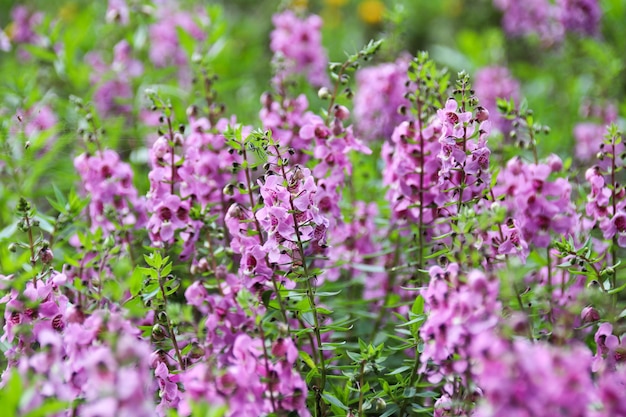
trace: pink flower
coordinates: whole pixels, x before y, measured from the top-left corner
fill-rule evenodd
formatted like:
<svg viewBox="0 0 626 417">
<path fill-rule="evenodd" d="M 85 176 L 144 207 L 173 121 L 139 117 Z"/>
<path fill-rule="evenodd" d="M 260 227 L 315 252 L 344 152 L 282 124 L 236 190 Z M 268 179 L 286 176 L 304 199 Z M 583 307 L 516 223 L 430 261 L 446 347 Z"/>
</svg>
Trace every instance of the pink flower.
<svg viewBox="0 0 626 417">
<path fill-rule="evenodd" d="M 282 66 L 279 70 L 275 82 L 281 83 L 283 78 L 296 74 L 305 75 L 311 84 L 318 87 L 330 84 L 326 74 L 327 56 L 321 42 L 321 33 L 322 19 L 316 15 L 312 15 L 304 19 L 299 19 L 293 11 L 287 10 L 281 13 L 274 15 L 272 20 L 275 27 L 271 34 L 270 47 Z"/>
<path fill-rule="evenodd" d="M 407 72 L 409 64 L 409 58 L 401 57 L 396 62 L 383 64 L 358 70 L 356 77 L 357 86 L 354 98 L 354 113 L 358 135 L 369 140 L 381 138 L 390 139 L 395 127 L 409 118 L 399 113 L 400 106 L 410 107 L 410 102 L 404 97 L 406 90 L 405 84 L 408 80 Z"/>
<path fill-rule="evenodd" d="M 493 123 L 494 127 L 507 135 L 511 128 L 511 122 L 503 117 L 498 110 L 497 105 L 497 99 L 513 100 L 518 105 L 520 101 L 520 82 L 514 79 L 506 67 L 493 66 L 481 68 L 476 74 L 474 87 L 481 104 L 489 111 L 489 116 Z"/>
</svg>

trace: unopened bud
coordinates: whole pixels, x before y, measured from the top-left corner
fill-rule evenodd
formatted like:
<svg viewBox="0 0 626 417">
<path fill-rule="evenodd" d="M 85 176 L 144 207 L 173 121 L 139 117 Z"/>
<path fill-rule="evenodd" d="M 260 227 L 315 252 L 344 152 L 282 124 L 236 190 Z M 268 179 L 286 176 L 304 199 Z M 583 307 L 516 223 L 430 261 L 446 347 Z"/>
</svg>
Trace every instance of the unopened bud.
<svg viewBox="0 0 626 417">
<path fill-rule="evenodd" d="M 158 324 L 155 324 L 152 329 L 152 331 L 151 336 L 154 341 L 160 341 L 166 338 L 166 333 L 162 325 Z"/>
<path fill-rule="evenodd" d="M 550 154 L 547 159 L 547 163 L 550 168 L 552 172 L 558 172 L 562 170 L 563 168 L 563 163 L 561 159 L 558 155 L 554 154 Z"/>
<path fill-rule="evenodd" d="M 49 249 L 42 249 L 39 254 L 40 260 L 41 260 L 43 264 L 47 264 L 51 263 L 54 258 L 53 252 Z"/>
<path fill-rule="evenodd" d="M 375 401 L 375 411 L 377 412 L 381 412 L 385 410 L 387 406 L 386 402 L 381 398 L 377 398 Z"/>
<path fill-rule="evenodd" d="M 197 107 L 192 105 L 187 108 L 186 113 L 188 118 L 195 118 L 197 115 L 197 111 L 198 113 Z"/>
<path fill-rule="evenodd" d="M 340 120 L 346 120 L 350 116 L 350 112 L 349 111 L 345 106 L 344 106 L 339 105 L 335 106 L 335 117 L 336 117 Z"/>
<path fill-rule="evenodd" d="M 329 89 L 325 87 L 321 87 L 318 91 L 318 97 L 323 100 L 329 99 L 331 96 Z"/>
<path fill-rule="evenodd" d="M 596 322 L 600 320 L 600 315 L 598 311 L 594 308 L 590 306 L 584 307 L 581 313 L 581 318 L 584 324 L 585 323 L 591 323 Z"/>
<path fill-rule="evenodd" d="M 482 122 L 485 121 L 489 119 L 489 111 L 485 108 L 481 106 L 480 106 L 476 108 L 476 115 L 475 117 L 478 122 Z"/>
</svg>

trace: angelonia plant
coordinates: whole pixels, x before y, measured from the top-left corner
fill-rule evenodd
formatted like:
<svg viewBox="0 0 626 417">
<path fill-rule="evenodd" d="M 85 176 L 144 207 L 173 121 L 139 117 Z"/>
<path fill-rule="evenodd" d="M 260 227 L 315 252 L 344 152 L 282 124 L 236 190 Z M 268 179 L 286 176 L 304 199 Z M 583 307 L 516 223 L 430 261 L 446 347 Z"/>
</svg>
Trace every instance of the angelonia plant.
<svg viewBox="0 0 626 417">
<path fill-rule="evenodd" d="M 568 156 L 545 152 L 545 143 L 559 140 L 524 98 L 522 84 L 503 62 L 455 73 L 423 51 L 383 61 L 384 39 L 372 41 L 339 61 L 331 61 L 322 41 L 323 19 L 294 4 L 274 13 L 268 43 L 273 59 L 264 63 L 272 72 L 259 97 L 239 93 L 255 110 L 252 118 L 225 104 L 222 91 L 231 81 L 217 57 L 233 48 L 222 7 L 181 6 L 174 1 L 111 0 L 95 19 L 106 35 L 98 42 L 79 39 L 62 22 L 77 9 L 55 16 L 20 4 L 11 10 L 11 24 L 0 32 L 0 58 L 8 60 L 3 69 L 34 67 L 0 98 L 0 206 L 1 415 L 6 416 L 163 417 L 182 416 L 335 416 L 626 417 L 626 275 L 621 260 L 626 252 L 625 150 L 618 105 L 590 96 L 572 133 L 577 143 Z M 494 1 L 510 37 L 535 36 L 544 49 L 568 42 L 567 32 L 583 38 L 598 36 L 602 12 L 598 1 Z"/>
</svg>

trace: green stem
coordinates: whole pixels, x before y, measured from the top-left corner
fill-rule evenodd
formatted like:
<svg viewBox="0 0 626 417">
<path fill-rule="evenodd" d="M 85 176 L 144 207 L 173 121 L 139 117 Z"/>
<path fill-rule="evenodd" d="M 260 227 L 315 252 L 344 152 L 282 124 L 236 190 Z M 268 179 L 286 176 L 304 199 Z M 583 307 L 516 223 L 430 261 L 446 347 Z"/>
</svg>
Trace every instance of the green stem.
<svg viewBox="0 0 626 417">
<path fill-rule="evenodd" d="M 365 360 L 362 360 L 360 366 L 360 370 L 359 391 L 359 397 L 358 414 L 360 417 L 364 417 L 365 415 L 363 409 L 364 392 L 363 388 L 364 384 L 364 370 L 366 362 Z"/>
<path fill-rule="evenodd" d="M 185 364 L 180 351 L 174 331 L 173 327 L 170 321 L 169 316 L 167 312 L 167 297 L 165 289 L 163 283 L 163 278 L 159 267 L 158 274 L 158 281 L 164 304 L 164 309 L 166 320 L 166 324 L 169 335 L 175 350 L 176 356 L 182 371 L 186 369 Z"/>
<path fill-rule="evenodd" d="M 324 390 L 326 381 L 326 370 L 322 347 L 320 324 L 314 296 L 314 290 L 312 282 L 313 278 L 309 273 L 299 228 L 299 223 L 296 215 L 297 211 L 293 202 L 293 197 L 290 192 L 289 198 L 289 202 L 296 235 L 298 249 L 304 272 L 305 277 L 307 295 L 314 320 L 314 332 L 317 343 L 317 348 L 319 352 L 320 370 L 320 391 L 318 391 L 318 404 L 321 404 L 321 392 Z M 276 144 L 274 147 L 284 181 L 288 184 L 287 176 L 280 152 Z"/>
<path fill-rule="evenodd" d="M 29 247 L 31 255 L 30 259 L 30 263 L 33 267 L 36 263 L 36 258 L 34 248 L 34 241 L 32 231 L 32 229 L 29 217 L 27 212 L 24 217 L 26 224 L 28 232 L 27 232 L 29 240 Z M 33 284 L 36 289 L 37 287 L 37 276 L 36 274 L 33 278 Z"/>
<path fill-rule="evenodd" d="M 256 212 L 255 207 L 256 205 L 253 193 L 250 169 L 246 166 L 244 171 L 246 180 L 246 185 L 249 198 L 250 208 L 259 239 L 260 246 L 264 246 L 265 241 L 260 223 L 256 216 Z M 287 312 L 285 305 L 280 292 L 276 278 L 276 268 L 270 265 L 267 255 L 264 257 L 267 267 L 272 270 L 271 279 L 272 285 L 277 298 L 284 323 L 289 327 Z M 246 144 L 242 142 L 241 146 L 243 153 L 243 159 L 247 162 Z"/>
<path fill-rule="evenodd" d="M 263 329 L 263 325 L 264 324 L 260 323 L 259 328 L 260 336 L 261 336 L 263 352 L 265 368 L 268 380 L 268 387 L 272 409 L 275 415 L 277 414 L 277 410 L 275 402 L 273 386 L 274 380 L 271 375 L 270 370 L 269 364 L 268 353 L 265 341 L 266 341 L 265 334 Z"/>
</svg>

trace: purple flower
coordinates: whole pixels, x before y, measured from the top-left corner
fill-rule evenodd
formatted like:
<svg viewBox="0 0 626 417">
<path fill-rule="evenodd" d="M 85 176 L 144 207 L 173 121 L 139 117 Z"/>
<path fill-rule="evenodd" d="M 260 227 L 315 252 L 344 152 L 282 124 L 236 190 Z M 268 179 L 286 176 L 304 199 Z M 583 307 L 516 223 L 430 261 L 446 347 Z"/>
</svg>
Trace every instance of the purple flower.
<svg viewBox="0 0 626 417">
<path fill-rule="evenodd" d="M 119 23 L 124 26 L 128 25 L 129 21 L 130 13 L 126 0 L 108 0 L 107 10 L 106 15 L 106 19 L 108 23 Z"/>
<path fill-rule="evenodd" d="M 584 345 L 572 344 L 566 348 L 551 346 L 541 342 L 532 342 L 518 338 L 512 342 L 505 341 L 491 335 L 485 335 L 477 352 L 480 358 L 474 370 L 476 383 L 480 388 L 482 396 L 473 415 L 477 417 L 518 416 L 542 416 L 587 417 L 593 401 L 594 385 L 590 375 L 591 357 L 589 350 Z"/>
<path fill-rule="evenodd" d="M 611 217 L 610 221 L 604 221 L 600 223 L 600 227 L 603 233 L 605 239 L 611 239 L 615 236 L 617 236 L 617 242 L 620 247 L 626 247 L 626 211 L 620 209 L 615 215 Z"/>
<path fill-rule="evenodd" d="M 319 123 L 321 119 L 307 111 L 308 103 L 306 96 L 302 94 L 294 98 L 284 97 L 273 98 L 270 94 L 264 94 L 261 99 L 263 106 L 259 114 L 264 128 L 271 130 L 273 138 L 284 147 L 289 147 L 297 151 L 289 160 L 294 164 L 305 164 L 310 157 L 307 153 L 298 151 L 308 149 L 311 145 L 311 138 L 326 139 L 330 133 L 327 127 Z M 307 129 L 302 129 L 306 125 Z"/>
<path fill-rule="evenodd" d="M 510 0 L 494 0 L 494 5 L 503 12 L 502 24 L 508 35 L 515 37 L 537 35 L 544 45 L 549 46 L 560 43 L 564 37 L 564 29 L 563 24 L 560 19 L 561 10 L 558 6 L 553 4 L 548 0 L 528 0 L 524 1 Z"/>
<path fill-rule="evenodd" d="M 139 228 L 145 223 L 145 214 L 143 210 L 144 203 L 138 196 L 137 191 L 133 185 L 133 171 L 129 165 L 121 161 L 118 154 L 112 150 L 106 150 L 102 152 L 98 151 L 94 155 L 82 154 L 74 158 L 74 165 L 82 180 L 82 184 L 85 192 L 90 194 L 89 212 L 93 230 L 100 227 L 108 234 L 116 230 L 116 225 L 132 225 Z"/>
<path fill-rule="evenodd" d="M 182 201 L 177 195 L 170 195 L 163 200 L 157 203 L 154 207 L 154 211 L 147 225 L 148 228 L 154 241 L 158 241 L 170 243 L 173 241 L 175 230 L 182 229 L 187 226 L 189 219 L 188 215 L 189 211 L 188 202 Z"/>
<path fill-rule="evenodd" d="M 597 154 L 600 150 L 600 147 L 603 141 L 606 130 L 605 126 L 593 123 L 579 123 L 574 128 L 574 135 L 576 142 L 575 153 L 576 157 L 582 161 L 587 161 L 595 159 Z"/>
<path fill-rule="evenodd" d="M 356 120 L 356 125 L 359 136 L 369 140 L 381 138 L 389 139 L 395 127 L 409 118 L 399 113 L 400 106 L 410 107 L 410 102 L 404 97 L 406 90 L 405 84 L 408 80 L 407 72 L 410 60 L 404 57 L 393 63 L 387 63 L 359 70 L 356 76 L 357 86 L 354 98 L 354 112 Z"/>
<path fill-rule="evenodd" d="M 40 41 L 40 36 L 35 31 L 35 27 L 41 23 L 43 19 L 43 14 L 39 12 L 30 12 L 26 6 L 21 5 L 15 7 L 11 10 L 12 28 L 11 38 L 14 43 L 30 43 L 34 44 Z"/>
<path fill-rule="evenodd" d="M 178 5 L 174 2 L 167 2 L 161 2 L 157 10 L 157 21 L 149 26 L 149 34 L 150 44 L 149 57 L 152 63 L 158 67 L 164 67 L 168 65 L 185 68 L 187 65 L 187 57 L 185 52 L 180 45 L 178 38 L 177 28 L 180 28 L 197 41 L 202 41 L 205 37 L 205 31 L 199 26 L 194 17 L 203 18 L 203 13 L 198 11 L 194 14 L 184 11 L 180 11 Z"/>
<path fill-rule="evenodd" d="M 272 17 L 275 28 L 271 34 L 270 48 L 278 61 L 279 69 L 275 81 L 278 85 L 282 84 L 282 79 L 295 74 L 305 75 L 310 83 L 317 87 L 328 85 L 329 81 L 326 72 L 327 58 L 326 53 L 321 43 L 321 34 L 322 20 L 318 15 L 313 15 L 301 20 L 293 11 L 287 10 Z"/>
<path fill-rule="evenodd" d="M 501 304 L 498 300 L 499 288 L 498 280 L 477 270 L 473 270 L 465 277 L 459 275 L 459 265 L 452 263 L 446 269 L 436 266 L 429 269 L 430 281 L 428 287 L 422 294 L 429 316 L 420 329 L 420 336 L 425 342 L 423 351 L 420 357 L 421 364 L 420 372 L 427 372 L 436 379 L 458 373 L 463 373 L 471 366 L 471 344 L 482 334 L 487 333 L 496 325 Z"/>
<path fill-rule="evenodd" d="M 472 112 L 462 111 L 458 108 L 458 103 L 453 99 L 448 99 L 443 109 L 437 110 L 437 115 L 442 127 L 442 137 L 451 137 L 459 139 L 472 136 L 473 131 L 467 132 L 471 129 L 466 126 L 472 118 Z"/>
<path fill-rule="evenodd" d="M 511 121 L 505 119 L 499 112 L 497 106 L 497 99 L 512 100 L 519 105 L 520 99 L 520 83 L 514 79 L 506 67 L 493 66 L 482 68 L 476 73 L 474 87 L 481 104 L 489 111 L 490 118 L 495 128 L 507 135 L 511 128 Z"/>
<path fill-rule="evenodd" d="M 594 36 L 598 34 L 600 22 L 602 15 L 602 11 L 598 0 L 557 0 L 557 4 L 561 10 L 561 20 L 566 30 L 577 32 L 583 35 Z"/>
<path fill-rule="evenodd" d="M 540 247 L 547 247 L 550 242 L 550 231 L 563 235 L 573 235 L 578 221 L 571 198 L 571 186 L 566 178 L 558 178 L 551 182 L 548 178 L 552 172 L 552 166 L 545 164 L 526 164 L 519 158 L 514 158 L 508 162 L 505 170 L 501 171 L 494 191 L 494 195 L 505 195 L 504 203 L 509 209 L 523 232 L 523 236 L 526 241 Z"/>
<path fill-rule="evenodd" d="M 125 39 L 116 44 L 113 50 L 113 59 L 110 66 L 105 63 L 101 55 L 96 52 L 91 52 L 86 55 L 85 59 L 94 69 L 90 77 L 92 84 L 96 84 L 96 89 L 93 95 L 94 104 L 99 113 L 104 116 L 127 114 L 131 113 L 132 107 L 129 103 L 131 101 L 133 94 L 131 83 L 133 79 L 140 76 L 143 72 L 143 66 L 140 61 L 133 59 L 131 46 Z"/>
</svg>

